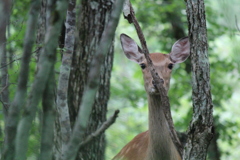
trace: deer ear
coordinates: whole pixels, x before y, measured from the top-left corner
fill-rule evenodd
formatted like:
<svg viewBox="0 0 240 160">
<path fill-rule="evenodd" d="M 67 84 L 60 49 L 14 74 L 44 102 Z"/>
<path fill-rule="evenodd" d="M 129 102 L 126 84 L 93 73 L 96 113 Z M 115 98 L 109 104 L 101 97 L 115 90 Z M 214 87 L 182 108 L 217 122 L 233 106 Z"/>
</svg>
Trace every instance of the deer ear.
<svg viewBox="0 0 240 160">
<path fill-rule="evenodd" d="M 125 54 L 127 58 L 138 63 L 140 63 L 143 59 L 143 54 L 140 53 L 141 51 L 140 47 L 138 46 L 134 40 L 125 34 L 121 34 L 120 37 L 122 47 Z"/>
<path fill-rule="evenodd" d="M 180 63 L 186 60 L 190 54 L 190 43 L 188 37 L 184 37 L 186 38 L 179 39 L 177 42 L 176 41 L 172 47 L 171 54 L 170 52 L 170 57 L 171 61 L 173 61 L 175 63 Z"/>
</svg>

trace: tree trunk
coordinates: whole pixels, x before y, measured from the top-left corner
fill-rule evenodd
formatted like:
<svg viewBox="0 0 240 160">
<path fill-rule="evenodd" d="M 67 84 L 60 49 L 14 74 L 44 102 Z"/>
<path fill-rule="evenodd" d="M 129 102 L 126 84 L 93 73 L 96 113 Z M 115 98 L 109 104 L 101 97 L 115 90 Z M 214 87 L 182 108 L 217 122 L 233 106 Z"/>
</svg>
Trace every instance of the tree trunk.
<svg viewBox="0 0 240 160">
<path fill-rule="evenodd" d="M 73 56 L 72 69 L 70 74 L 69 87 L 69 108 L 71 124 L 73 127 L 77 114 L 80 105 L 83 93 L 83 89 L 88 80 L 87 79 L 90 67 L 90 63 L 97 49 L 96 47 L 102 35 L 104 28 L 108 21 L 108 18 L 111 12 L 112 8 L 112 1 L 106 1 L 96 0 L 98 1 L 88 0 L 90 1 L 83 0 L 82 3 L 81 13 L 78 26 L 79 37 L 76 41 L 75 46 L 76 49 Z M 103 67 L 101 71 L 100 82 L 100 86 L 94 101 L 94 104 L 89 121 L 88 128 L 85 135 L 89 135 L 102 125 L 103 122 L 106 121 L 107 104 L 109 97 L 110 80 L 113 58 L 113 45 L 105 59 Z M 77 159 L 84 159 L 99 160 L 104 159 L 105 143 L 105 138 L 104 133 L 93 140 L 93 141 L 86 145 L 79 152 Z"/>
<path fill-rule="evenodd" d="M 167 18 L 170 22 L 171 23 L 173 36 L 176 40 L 186 36 L 186 35 L 184 32 L 184 26 L 182 21 L 181 18 L 178 13 L 180 13 L 176 11 L 174 12 L 168 12 L 166 13 L 168 18 Z M 214 125 L 214 135 L 212 140 L 209 146 L 208 153 L 208 158 L 211 160 L 219 160 L 220 158 L 220 154 L 219 147 L 217 143 L 217 142 L 219 135 L 217 128 L 216 130 L 216 125 Z M 189 60 L 185 62 L 186 67 L 185 68 L 186 72 L 189 73 L 191 72 L 191 63 L 190 59 L 191 59 L 189 56 Z M 167 3 L 172 3 L 172 0 L 163 0 Z M 217 121 L 217 119 L 214 119 L 214 121 Z"/>
<path fill-rule="evenodd" d="M 1 81 L 0 94 L 0 103 L 2 103 L 3 109 L 2 107 L 4 118 L 5 123 L 7 118 L 8 113 L 9 101 L 9 92 L 8 87 L 9 83 L 8 76 L 7 54 L 6 47 L 7 42 L 6 33 L 7 28 L 10 17 L 10 10 L 11 2 L 7 0 L 4 0 L 0 2 L 0 77 Z"/>
<path fill-rule="evenodd" d="M 202 160 L 206 159 L 207 149 L 209 145 L 213 135 L 213 108 L 211 96 L 209 67 L 208 54 L 208 48 L 207 37 L 206 24 L 205 11 L 204 0 L 186 0 L 187 10 L 187 14 L 189 26 L 189 37 L 191 44 L 191 53 L 192 75 L 192 84 L 193 92 L 192 90 L 193 110 L 193 117 L 190 126 L 189 126 L 187 143 L 185 147 L 183 158 L 186 160 L 189 159 L 195 159 Z"/>
</svg>

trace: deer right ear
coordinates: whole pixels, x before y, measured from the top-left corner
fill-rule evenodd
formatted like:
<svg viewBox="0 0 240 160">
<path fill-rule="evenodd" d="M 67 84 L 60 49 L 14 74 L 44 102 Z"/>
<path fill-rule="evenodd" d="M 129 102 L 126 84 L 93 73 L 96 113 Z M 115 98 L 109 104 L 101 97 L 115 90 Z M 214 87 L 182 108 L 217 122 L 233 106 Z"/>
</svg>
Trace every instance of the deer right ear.
<svg viewBox="0 0 240 160">
<path fill-rule="evenodd" d="M 141 50 L 139 46 L 138 46 L 134 40 L 125 34 L 121 34 L 120 37 L 122 47 L 125 54 L 127 58 L 138 63 L 140 63 L 143 59 L 143 53 L 142 55 L 139 51 Z"/>
<path fill-rule="evenodd" d="M 170 54 L 170 59 L 175 63 L 180 63 L 184 61 L 189 57 L 190 53 L 190 43 L 188 37 L 184 37 L 186 38 L 183 38 L 174 43 L 173 47 L 172 45 L 172 50 Z"/>
</svg>

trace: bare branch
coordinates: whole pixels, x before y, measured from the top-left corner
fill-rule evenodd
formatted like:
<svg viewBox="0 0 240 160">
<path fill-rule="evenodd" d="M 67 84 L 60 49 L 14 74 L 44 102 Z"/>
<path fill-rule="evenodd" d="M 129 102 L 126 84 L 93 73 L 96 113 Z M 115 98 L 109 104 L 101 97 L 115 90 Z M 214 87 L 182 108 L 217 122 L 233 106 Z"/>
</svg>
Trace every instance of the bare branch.
<svg viewBox="0 0 240 160">
<path fill-rule="evenodd" d="M 18 59 L 15 59 L 3 65 L 1 65 L 0 69 L 1 69 L 8 66 L 9 65 L 15 62 L 16 61 L 21 60 L 21 58 L 16 58 Z"/>
<path fill-rule="evenodd" d="M 95 132 L 90 135 L 82 142 L 81 141 L 80 148 L 83 147 L 95 138 L 107 130 L 115 121 L 118 116 L 118 115 L 120 111 L 118 110 L 116 110 L 112 116 L 106 121 L 102 124 L 100 128 L 95 131 Z"/>
<path fill-rule="evenodd" d="M 5 86 L 2 86 L 2 89 L 0 90 L 0 94 L 3 94 L 1 93 L 5 91 L 4 90 L 8 88 L 10 84 L 9 82 L 8 84 L 9 80 L 9 76 L 7 75 L 6 74 L 6 78 L 2 79 L 5 80 L 4 84 L 5 82 Z"/>
<path fill-rule="evenodd" d="M 183 148 L 180 142 L 176 132 L 174 128 L 174 126 L 172 118 L 170 109 L 170 105 L 166 90 L 164 88 L 160 78 L 155 70 L 151 60 L 149 57 L 149 52 L 147 46 L 146 41 L 144 37 L 143 33 L 139 24 L 135 16 L 134 11 L 130 2 L 126 2 L 124 7 L 125 8 L 124 13 L 125 18 L 127 18 L 129 22 L 133 22 L 134 25 L 136 29 L 138 36 L 140 40 L 143 52 L 147 61 L 149 68 L 150 66 L 150 71 L 152 76 L 154 80 L 154 85 L 158 90 L 160 94 L 161 101 L 165 115 L 165 117 L 168 123 L 170 129 L 170 133 L 172 140 L 177 148 L 181 156 L 182 156 Z M 130 12 L 126 11 L 127 10 L 127 6 L 126 5 L 128 5 Z M 130 17 L 129 15 L 126 15 L 126 13 L 130 13 Z"/>
<path fill-rule="evenodd" d="M 29 51 L 25 48 L 24 47 L 23 56 L 23 57 L 20 57 L 12 60 L 4 65 L 1 65 L 0 69 L 1 69 L 15 62 L 16 61 L 22 60 L 23 58 L 27 58 L 25 57 L 24 57 L 24 53 L 31 51 L 30 49 Z M 28 60 L 29 62 L 30 58 L 34 57 L 31 55 L 34 53 L 36 53 L 41 49 L 39 48 L 34 51 L 30 53 L 28 53 L 29 55 L 27 56 L 29 56 L 29 60 Z M 30 45 L 29 42 L 24 42 L 28 44 L 26 44 L 27 46 L 26 47 Z M 29 32 L 32 32 L 30 29 Z M 23 71 L 26 72 L 26 70 Z M 31 36 L 33 35 L 28 35 Z"/>
</svg>

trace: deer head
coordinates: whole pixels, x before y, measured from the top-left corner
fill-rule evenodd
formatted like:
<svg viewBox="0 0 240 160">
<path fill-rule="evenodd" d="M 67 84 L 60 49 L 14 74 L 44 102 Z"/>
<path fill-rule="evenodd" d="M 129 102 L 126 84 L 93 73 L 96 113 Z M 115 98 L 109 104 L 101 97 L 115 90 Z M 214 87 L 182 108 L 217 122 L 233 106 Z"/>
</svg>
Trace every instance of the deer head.
<svg viewBox="0 0 240 160">
<path fill-rule="evenodd" d="M 161 79 L 165 89 L 168 91 L 169 87 L 171 74 L 173 66 L 178 63 L 185 61 L 188 57 L 190 53 L 190 44 L 187 37 L 181 39 L 174 43 L 171 50 L 170 54 L 154 53 L 150 54 L 150 57 L 157 72 Z M 141 49 L 132 38 L 131 38 L 125 34 L 121 34 L 120 38 L 123 50 L 127 58 L 139 64 L 142 69 L 143 76 L 145 89 L 148 94 L 159 94 L 153 84 L 153 80 L 146 60 L 144 54 L 143 54 Z"/>
</svg>

